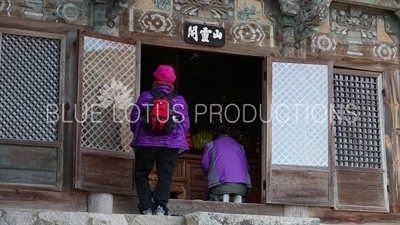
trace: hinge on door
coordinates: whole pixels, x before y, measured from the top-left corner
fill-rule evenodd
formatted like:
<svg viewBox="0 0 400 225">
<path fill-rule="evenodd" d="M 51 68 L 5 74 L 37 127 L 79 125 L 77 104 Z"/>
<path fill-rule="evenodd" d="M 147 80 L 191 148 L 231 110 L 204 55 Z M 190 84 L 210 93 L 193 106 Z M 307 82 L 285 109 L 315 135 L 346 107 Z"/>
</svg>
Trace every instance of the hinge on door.
<svg viewBox="0 0 400 225">
<path fill-rule="evenodd" d="M 263 180 L 263 190 L 266 190 L 266 182 L 267 181 Z"/>
<path fill-rule="evenodd" d="M 265 82 L 266 80 L 266 74 L 267 74 L 265 70 L 263 74 L 264 75 L 263 78 Z"/>
<path fill-rule="evenodd" d="M 390 193 L 391 192 L 390 187 L 390 185 L 387 185 L 387 191 Z"/>
<path fill-rule="evenodd" d="M 385 98 L 386 96 L 386 89 L 384 88 L 382 88 L 382 93 Z"/>
</svg>

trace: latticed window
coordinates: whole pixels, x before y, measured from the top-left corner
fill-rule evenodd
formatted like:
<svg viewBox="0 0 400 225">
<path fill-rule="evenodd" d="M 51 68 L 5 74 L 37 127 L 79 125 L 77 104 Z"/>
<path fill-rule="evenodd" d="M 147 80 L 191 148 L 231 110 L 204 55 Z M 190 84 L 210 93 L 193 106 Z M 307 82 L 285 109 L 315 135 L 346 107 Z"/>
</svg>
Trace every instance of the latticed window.
<svg viewBox="0 0 400 225">
<path fill-rule="evenodd" d="M 332 166 L 333 152 L 331 139 L 332 131 L 331 121 L 329 117 L 332 98 L 331 90 L 332 80 L 331 76 L 333 67 L 332 62 L 297 59 L 270 58 L 266 66 L 269 75 L 265 85 L 267 100 L 266 104 L 268 122 L 266 126 L 267 136 L 267 178 L 266 183 L 267 197 L 267 203 L 282 204 L 303 204 L 317 206 L 333 206 L 333 183 L 334 179 Z"/>
<path fill-rule="evenodd" d="M 64 125 L 61 114 L 63 111 L 61 107 L 65 98 L 65 76 L 66 66 L 65 48 L 67 42 L 65 34 L 60 34 L 9 29 L 0 27 L 0 159 L 6 159 L 0 161 L 0 185 L 13 188 L 39 188 L 43 190 L 62 190 L 63 180 L 63 150 L 64 142 L 63 131 Z"/>
<path fill-rule="evenodd" d="M 329 99 L 328 88 L 329 78 L 328 73 L 329 67 L 325 65 L 290 63 L 279 63 L 277 62 L 272 64 L 273 73 L 272 84 L 272 112 L 271 116 L 272 130 L 272 164 L 280 165 L 329 167 L 328 153 L 329 143 L 329 121 L 328 117 L 329 113 Z"/>
<path fill-rule="evenodd" d="M 372 77 L 334 73 L 334 108 L 336 112 L 334 121 L 335 125 L 335 134 L 336 164 L 337 166 L 368 168 L 382 168 L 382 146 L 380 121 L 379 86 L 378 77 Z"/>
<path fill-rule="evenodd" d="M 337 195 L 335 196 L 337 204 L 336 209 L 379 211 L 387 212 L 389 208 L 387 198 L 388 193 L 386 189 L 387 181 L 383 123 L 382 74 L 370 72 L 339 69 L 335 69 L 333 76 L 334 114 L 334 138 L 336 179 Z"/>
<path fill-rule="evenodd" d="M 266 199 L 268 203 L 302 204 L 320 206 L 332 206 L 337 210 L 372 211 L 388 212 L 388 202 L 385 148 L 383 140 L 384 130 L 383 126 L 382 73 L 337 69 L 333 69 L 329 63 L 319 61 L 270 58 L 267 62 L 268 74 L 264 88 L 267 92 L 267 125 L 266 184 Z"/>
<path fill-rule="evenodd" d="M 56 114 L 47 114 L 50 110 L 54 111 L 53 107 L 57 107 L 59 102 L 60 58 L 60 39 L 52 39 L 40 37 L 34 37 L 4 33 L 0 33 L 0 98 L 0 137 L 4 139 L 13 139 L 54 142 L 58 140 L 58 123 L 51 122 L 57 120 Z"/>
<path fill-rule="evenodd" d="M 119 42 L 86 36 L 84 38 L 82 86 L 82 135 L 81 140 L 82 147 L 94 149 L 131 152 L 130 142 L 132 139 L 132 133 L 129 126 L 130 112 L 135 99 L 136 60 L 136 46 Z"/>
<path fill-rule="evenodd" d="M 134 157 L 133 150 L 130 144 L 133 136 L 130 127 L 130 114 L 134 103 L 139 95 L 140 67 L 140 43 L 135 41 L 117 38 L 81 30 L 79 44 L 80 48 L 79 53 L 78 96 L 79 105 L 77 111 L 78 122 L 77 127 L 75 174 L 75 188 L 88 191 L 99 191 L 108 193 L 132 195 L 134 191 L 133 173 L 134 169 Z"/>
</svg>

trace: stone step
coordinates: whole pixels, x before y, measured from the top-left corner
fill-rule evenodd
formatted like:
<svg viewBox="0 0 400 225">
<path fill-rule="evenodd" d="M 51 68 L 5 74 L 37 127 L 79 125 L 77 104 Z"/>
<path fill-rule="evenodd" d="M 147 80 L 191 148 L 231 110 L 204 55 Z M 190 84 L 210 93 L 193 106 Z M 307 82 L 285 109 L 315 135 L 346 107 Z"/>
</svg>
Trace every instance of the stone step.
<svg viewBox="0 0 400 225">
<path fill-rule="evenodd" d="M 0 210 L 0 225 L 81 225 L 226 225 L 224 224 L 231 225 L 319 225 L 320 223 L 319 219 L 307 218 L 282 217 L 270 216 L 235 214 L 230 214 L 206 212 L 199 212 L 193 213 L 183 216 L 157 216 L 135 215 L 113 214 L 90 213 L 80 212 L 70 212 L 48 211 L 38 212 L 32 211 Z"/>
<path fill-rule="evenodd" d="M 186 221 L 186 225 L 248 225 L 320 225 L 320 220 L 317 218 L 306 218 L 284 217 L 271 216 L 257 215 L 235 214 L 216 213 L 206 212 L 195 212 L 185 216 Z"/>
</svg>

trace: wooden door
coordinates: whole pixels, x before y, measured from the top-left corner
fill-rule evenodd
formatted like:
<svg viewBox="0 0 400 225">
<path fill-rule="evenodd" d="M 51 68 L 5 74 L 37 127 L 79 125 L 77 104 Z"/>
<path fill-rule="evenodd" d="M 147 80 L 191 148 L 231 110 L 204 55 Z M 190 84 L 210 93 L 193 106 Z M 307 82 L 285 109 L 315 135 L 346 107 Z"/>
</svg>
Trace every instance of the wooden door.
<svg viewBox="0 0 400 225">
<path fill-rule="evenodd" d="M 185 163 L 185 176 L 189 179 L 187 183 L 186 182 L 187 195 L 187 199 L 193 200 L 198 199 L 204 199 L 206 184 L 206 178 L 203 173 L 202 169 L 201 160 L 197 161 L 198 160 L 186 160 Z"/>
<path fill-rule="evenodd" d="M 72 45 L 70 35 L 45 32 L 39 32 L 5 28 L 0 27 L 0 124 L 0 187 L 5 188 L 63 191 L 64 143 L 64 123 L 65 89 L 66 73 L 70 72 L 67 65 L 71 60 L 66 56 L 69 51 L 65 48 Z"/>
<path fill-rule="evenodd" d="M 336 160 L 335 164 L 336 184 L 335 209 L 341 210 L 384 212 L 389 212 L 387 169 L 387 165 L 385 139 L 385 123 L 383 103 L 382 82 L 383 73 L 356 70 L 342 69 L 335 69 L 333 74 L 334 80 L 334 103 L 336 116 L 334 121 L 335 131 L 334 139 Z M 342 110 L 346 112 L 343 116 Z"/>
<path fill-rule="evenodd" d="M 248 195 L 246 200 L 247 202 L 256 203 L 263 203 L 262 196 L 263 191 L 262 190 L 262 179 L 260 179 L 262 176 L 262 169 L 261 165 L 260 160 L 249 159 L 248 161 L 250 168 L 250 172 L 249 172 L 251 179 L 252 185 L 252 189 Z"/>
<path fill-rule="evenodd" d="M 78 102 L 76 115 L 77 119 L 76 127 L 77 133 L 75 151 L 75 169 L 74 184 L 75 188 L 84 190 L 120 194 L 134 194 L 134 155 L 130 143 L 132 139 L 132 134 L 129 123 L 131 110 L 140 93 L 140 43 L 133 41 L 82 31 L 79 34 L 79 70 L 77 102 Z"/>
<path fill-rule="evenodd" d="M 333 206 L 334 182 L 333 169 L 334 155 L 332 133 L 332 122 L 330 106 L 332 102 L 332 62 L 318 61 L 313 61 L 298 59 L 267 57 L 266 62 L 266 71 L 264 85 L 264 114 L 263 129 L 265 140 L 263 144 L 264 153 L 263 160 L 263 165 L 265 169 L 265 180 L 264 184 L 267 203 L 316 206 Z"/>
</svg>

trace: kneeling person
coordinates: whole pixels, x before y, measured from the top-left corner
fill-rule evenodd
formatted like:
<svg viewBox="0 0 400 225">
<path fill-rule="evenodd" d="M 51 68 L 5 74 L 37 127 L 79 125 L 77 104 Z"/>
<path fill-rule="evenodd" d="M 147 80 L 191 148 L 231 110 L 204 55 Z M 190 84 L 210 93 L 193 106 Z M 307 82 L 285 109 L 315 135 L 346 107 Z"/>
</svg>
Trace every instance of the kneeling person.
<svg viewBox="0 0 400 225">
<path fill-rule="evenodd" d="M 220 129 L 216 135 L 216 139 L 206 144 L 203 155 L 202 162 L 202 168 L 207 180 L 206 185 L 206 200 L 216 201 L 233 202 L 243 202 L 247 195 L 251 190 L 252 186 L 249 171 L 249 167 L 243 146 L 234 139 L 229 136 L 229 131 L 226 129 Z"/>
</svg>

